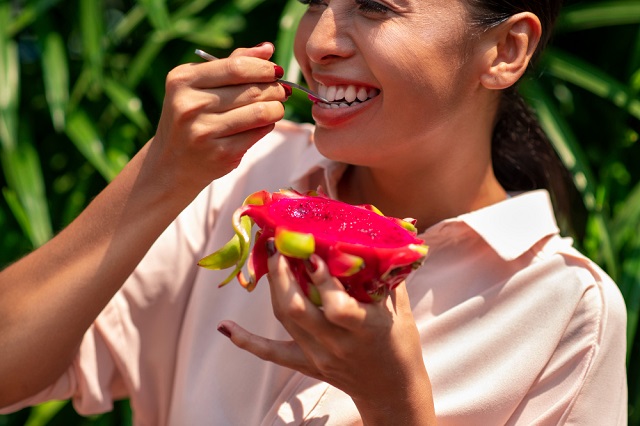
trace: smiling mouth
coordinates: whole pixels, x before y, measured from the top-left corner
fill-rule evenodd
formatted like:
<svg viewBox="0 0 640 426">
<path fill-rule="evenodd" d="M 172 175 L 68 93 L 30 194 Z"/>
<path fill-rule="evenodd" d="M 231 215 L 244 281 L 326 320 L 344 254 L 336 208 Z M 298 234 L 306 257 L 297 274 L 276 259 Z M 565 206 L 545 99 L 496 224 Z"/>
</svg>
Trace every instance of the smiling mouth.
<svg viewBox="0 0 640 426">
<path fill-rule="evenodd" d="M 346 108 L 363 103 L 379 95 L 380 90 L 375 88 L 369 88 L 361 86 L 349 85 L 327 86 L 320 84 L 318 86 L 318 94 L 332 103 L 317 102 L 317 105 L 323 108 L 329 109 Z"/>
</svg>

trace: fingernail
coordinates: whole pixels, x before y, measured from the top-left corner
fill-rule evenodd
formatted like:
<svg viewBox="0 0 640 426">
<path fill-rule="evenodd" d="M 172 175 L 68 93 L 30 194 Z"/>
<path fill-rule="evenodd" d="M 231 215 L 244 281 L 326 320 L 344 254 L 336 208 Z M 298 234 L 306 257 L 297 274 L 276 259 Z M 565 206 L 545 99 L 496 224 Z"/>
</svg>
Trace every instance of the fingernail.
<svg viewBox="0 0 640 426">
<path fill-rule="evenodd" d="M 307 258 L 309 259 L 304 259 L 304 264 L 308 272 L 313 273 L 317 270 L 317 264 L 315 264 L 311 258 Z"/>
<path fill-rule="evenodd" d="M 275 245 L 273 238 L 266 241 L 266 249 L 268 257 L 272 257 L 276 252 L 277 251 Z"/>
<path fill-rule="evenodd" d="M 275 78 L 278 79 L 282 78 L 284 75 L 284 70 L 281 66 L 277 65 L 274 65 L 275 74 Z"/>
<path fill-rule="evenodd" d="M 288 99 L 292 94 L 292 89 L 289 85 L 282 83 L 279 84 L 284 88 L 285 92 L 285 97 Z"/>
<path fill-rule="evenodd" d="M 275 51 L 275 46 L 270 42 L 267 41 L 260 43 L 255 46 L 256 47 L 261 47 L 266 45 L 270 45 L 272 46 L 272 50 Z"/>
<path fill-rule="evenodd" d="M 223 325 L 219 325 L 217 328 L 218 331 L 222 334 L 228 338 L 231 338 L 231 334 L 229 330 Z"/>
</svg>

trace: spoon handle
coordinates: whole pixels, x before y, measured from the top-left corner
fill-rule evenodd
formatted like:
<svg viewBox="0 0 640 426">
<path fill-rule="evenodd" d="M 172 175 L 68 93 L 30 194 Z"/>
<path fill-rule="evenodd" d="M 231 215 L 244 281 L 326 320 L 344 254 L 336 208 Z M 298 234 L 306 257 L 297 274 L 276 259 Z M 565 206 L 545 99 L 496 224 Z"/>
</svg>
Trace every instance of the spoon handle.
<svg viewBox="0 0 640 426">
<path fill-rule="evenodd" d="M 309 89 L 305 87 L 295 83 L 286 80 L 282 80 L 277 80 L 280 82 L 302 91 L 308 94 L 311 101 L 318 101 L 326 103 L 332 103 L 315 93 Z M 217 60 L 218 58 L 203 51 L 204 50 L 196 49 L 195 52 L 197 55 L 206 60 L 209 61 Z"/>
</svg>

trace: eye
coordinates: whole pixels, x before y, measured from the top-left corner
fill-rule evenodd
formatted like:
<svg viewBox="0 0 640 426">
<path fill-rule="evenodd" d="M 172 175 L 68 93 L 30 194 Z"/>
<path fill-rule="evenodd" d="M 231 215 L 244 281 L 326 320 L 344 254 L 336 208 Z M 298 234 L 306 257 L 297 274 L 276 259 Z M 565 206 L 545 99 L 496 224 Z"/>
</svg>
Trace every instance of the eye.
<svg viewBox="0 0 640 426">
<path fill-rule="evenodd" d="M 322 0 L 297 0 L 301 3 L 310 7 L 314 6 L 318 6 L 324 4 L 324 1 Z"/>
<path fill-rule="evenodd" d="M 359 10 L 365 13 L 369 13 L 384 14 L 390 11 L 390 8 L 382 4 L 372 0 L 355 0 L 355 2 L 358 6 Z"/>
</svg>

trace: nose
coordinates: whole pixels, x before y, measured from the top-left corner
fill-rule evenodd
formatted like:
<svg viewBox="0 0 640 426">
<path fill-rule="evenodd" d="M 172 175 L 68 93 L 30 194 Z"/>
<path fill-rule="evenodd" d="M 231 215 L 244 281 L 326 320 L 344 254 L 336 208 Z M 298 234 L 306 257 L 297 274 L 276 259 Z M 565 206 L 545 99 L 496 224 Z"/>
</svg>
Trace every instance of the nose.
<svg viewBox="0 0 640 426">
<path fill-rule="evenodd" d="M 306 44 L 306 52 L 309 59 L 313 62 L 320 64 L 327 64 L 339 59 L 347 58 L 353 54 L 353 44 L 349 36 L 349 31 L 348 12 L 339 10 L 337 7 L 332 7 L 333 1 L 325 8 L 319 16 L 308 37 Z"/>
</svg>

